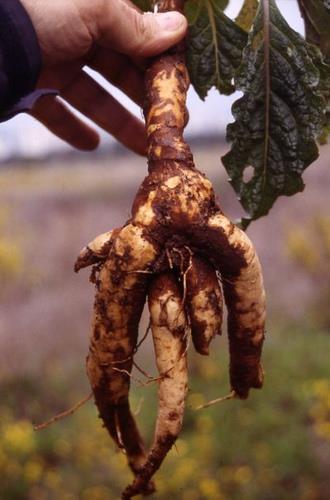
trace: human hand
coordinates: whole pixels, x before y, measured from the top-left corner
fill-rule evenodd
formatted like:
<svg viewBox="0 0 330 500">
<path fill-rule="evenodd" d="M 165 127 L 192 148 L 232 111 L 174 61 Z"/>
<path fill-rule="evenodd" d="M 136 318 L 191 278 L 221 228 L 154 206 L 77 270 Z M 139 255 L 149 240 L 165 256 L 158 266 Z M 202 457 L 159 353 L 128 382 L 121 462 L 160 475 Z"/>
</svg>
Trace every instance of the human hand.
<svg viewBox="0 0 330 500">
<path fill-rule="evenodd" d="M 143 68 L 147 57 L 157 55 L 182 39 L 187 29 L 187 22 L 183 15 L 176 12 L 157 14 L 148 13 L 143 14 L 128 0 L 27 0 L 20 0 L 29 14 L 36 31 L 42 52 L 43 66 L 38 84 L 39 88 L 55 88 L 59 90 L 61 99 L 51 96 L 47 96 L 40 98 L 30 113 L 56 135 L 73 146 L 83 150 L 91 150 L 98 146 L 99 136 L 95 129 L 79 118 L 64 102 L 68 103 L 133 151 L 144 155 L 146 147 L 146 141 L 144 124 L 129 112 L 83 69 L 84 65 L 90 67 L 130 97 L 140 107 L 143 103 Z"/>
</svg>

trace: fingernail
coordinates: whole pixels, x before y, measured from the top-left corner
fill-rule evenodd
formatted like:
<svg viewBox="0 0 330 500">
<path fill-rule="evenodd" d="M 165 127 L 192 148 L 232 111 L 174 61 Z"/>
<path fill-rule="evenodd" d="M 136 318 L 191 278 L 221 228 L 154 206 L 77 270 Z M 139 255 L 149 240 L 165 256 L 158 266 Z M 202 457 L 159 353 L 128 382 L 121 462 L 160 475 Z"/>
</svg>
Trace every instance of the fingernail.
<svg viewBox="0 0 330 500">
<path fill-rule="evenodd" d="M 156 20 L 161 29 L 167 31 L 176 31 L 182 27 L 185 22 L 185 20 L 184 16 L 183 16 L 177 12 L 169 12 L 167 13 L 163 13 L 155 14 Z"/>
</svg>

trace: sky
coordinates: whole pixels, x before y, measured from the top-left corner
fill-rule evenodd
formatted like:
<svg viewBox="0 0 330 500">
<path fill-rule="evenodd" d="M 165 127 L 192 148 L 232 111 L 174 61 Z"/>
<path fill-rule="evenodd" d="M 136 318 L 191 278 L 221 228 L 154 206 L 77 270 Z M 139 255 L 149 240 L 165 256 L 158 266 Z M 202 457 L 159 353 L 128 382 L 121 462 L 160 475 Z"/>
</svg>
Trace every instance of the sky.
<svg viewBox="0 0 330 500">
<path fill-rule="evenodd" d="M 29 158 L 35 158 L 46 155 L 50 152 L 63 151 L 71 148 L 53 135 L 44 127 L 31 117 L 22 114 L 0 125 L 0 161 L 18 155 Z M 186 130 L 186 134 L 204 134 L 209 131 L 220 136 L 224 135 L 226 126 L 232 120 L 231 109 L 232 103 L 241 95 L 237 92 L 229 96 L 222 96 L 215 90 L 210 91 L 205 101 L 201 101 L 194 91 L 190 88 L 187 101 L 190 117 L 189 123 Z M 277 0 L 277 4 L 281 11 L 292 28 L 301 33 L 303 32 L 303 23 L 296 2 L 292 0 Z M 119 91 L 103 79 L 93 73 L 97 80 L 108 89 L 110 93 L 135 114 L 141 118 L 141 110 Z M 242 4 L 242 0 L 231 0 L 226 12 L 233 19 L 237 14 Z M 100 130 L 101 144 L 113 143 L 112 137 Z"/>
</svg>

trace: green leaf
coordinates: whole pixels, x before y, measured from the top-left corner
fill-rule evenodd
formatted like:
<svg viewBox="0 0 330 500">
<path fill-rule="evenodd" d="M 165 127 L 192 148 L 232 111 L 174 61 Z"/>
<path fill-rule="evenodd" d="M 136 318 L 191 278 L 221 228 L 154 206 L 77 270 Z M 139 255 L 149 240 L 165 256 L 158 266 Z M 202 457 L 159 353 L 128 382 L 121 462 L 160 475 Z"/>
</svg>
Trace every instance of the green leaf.
<svg viewBox="0 0 330 500">
<path fill-rule="evenodd" d="M 305 23 L 306 39 L 309 43 L 316 45 L 321 51 L 324 57 L 324 62 L 319 54 L 314 54 L 313 61 L 317 63 L 320 74 L 320 83 L 319 88 L 327 103 L 327 111 L 325 115 L 322 132 L 318 139 L 321 144 L 327 143 L 327 138 L 330 134 L 330 46 L 330 0 L 298 0 L 299 6 Z"/>
<path fill-rule="evenodd" d="M 144 12 L 153 11 L 153 1 L 151 0 L 133 0 L 133 2 L 140 10 Z"/>
<path fill-rule="evenodd" d="M 189 25 L 187 44 L 187 64 L 192 84 L 200 98 L 204 99 L 211 88 L 216 87 L 220 92 L 228 95 L 234 91 L 233 78 L 235 70 L 240 64 L 243 49 L 247 41 L 247 34 L 223 13 L 222 9 L 227 3 L 220 0 L 188 0 L 185 4 L 185 12 Z"/>
<path fill-rule="evenodd" d="M 245 31 L 248 32 L 252 26 L 259 4 L 259 0 L 245 0 L 238 15 L 235 20 L 235 23 L 239 26 Z"/>
<path fill-rule="evenodd" d="M 319 49 L 319 48 L 314 45 L 308 44 L 307 47 L 308 52 L 314 64 L 317 68 L 319 72 L 319 78 L 318 89 L 319 93 L 323 96 L 325 103 L 325 111 L 324 118 L 322 124 L 322 129 L 320 134 L 318 137 L 318 141 L 320 144 L 324 144 L 327 142 L 327 138 L 330 134 L 330 65 L 325 63 L 324 60 L 323 55 Z"/>
<path fill-rule="evenodd" d="M 298 0 L 299 6 L 305 23 L 306 35 L 306 39 L 307 41 L 316 45 L 320 48 L 326 60 L 330 60 L 330 0 Z"/>
<path fill-rule="evenodd" d="M 261 0 L 254 25 L 249 37 L 249 42 L 243 54 L 242 63 L 236 75 L 236 87 L 244 92 L 244 96 L 234 103 L 232 110 L 236 121 L 227 127 L 227 139 L 233 143 L 231 149 L 223 158 L 223 162 L 230 177 L 230 181 L 248 215 L 241 223 L 246 228 L 250 221 L 266 214 L 280 195 L 292 195 L 304 189 L 302 174 L 305 168 L 317 158 L 318 151 L 315 139 L 320 132 L 324 116 L 325 102 L 318 89 L 320 75 L 309 54 L 308 46 L 301 36 L 290 28 L 278 10 L 274 0 Z M 245 179 L 246 167 L 252 167 L 253 175 L 249 180 Z"/>
</svg>

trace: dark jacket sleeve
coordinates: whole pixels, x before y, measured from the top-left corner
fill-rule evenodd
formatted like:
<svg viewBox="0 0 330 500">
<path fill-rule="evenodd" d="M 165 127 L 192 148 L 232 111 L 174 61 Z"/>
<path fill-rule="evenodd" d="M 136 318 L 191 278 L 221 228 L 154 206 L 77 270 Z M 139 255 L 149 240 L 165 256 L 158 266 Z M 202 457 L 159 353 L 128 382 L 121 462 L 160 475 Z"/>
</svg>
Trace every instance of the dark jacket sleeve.
<svg viewBox="0 0 330 500">
<path fill-rule="evenodd" d="M 36 34 L 31 21 L 26 11 L 18 0 L 0 0 L 0 116 L 0 122 L 2 117 L 8 115 L 8 117 L 14 115 L 9 111 L 12 107 L 16 108 L 19 101 L 30 93 L 35 88 L 41 67 L 41 53 Z M 18 108 L 16 112 L 21 111 Z"/>
</svg>

